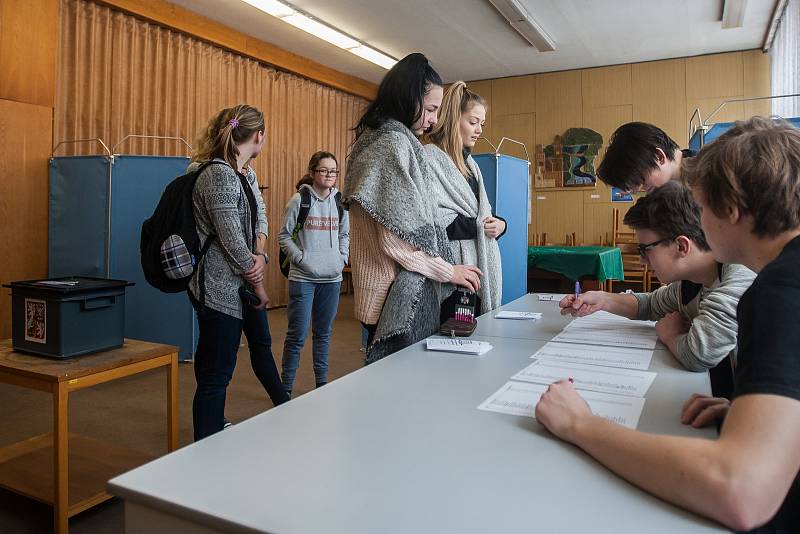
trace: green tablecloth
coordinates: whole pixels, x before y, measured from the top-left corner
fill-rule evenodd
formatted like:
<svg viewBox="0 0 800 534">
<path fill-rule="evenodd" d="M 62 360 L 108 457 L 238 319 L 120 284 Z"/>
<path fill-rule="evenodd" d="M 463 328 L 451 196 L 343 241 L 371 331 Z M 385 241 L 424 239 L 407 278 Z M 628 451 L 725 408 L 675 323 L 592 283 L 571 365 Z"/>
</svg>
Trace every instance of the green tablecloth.
<svg viewBox="0 0 800 534">
<path fill-rule="evenodd" d="M 618 280 L 624 280 L 624 276 L 621 252 L 618 248 L 612 247 L 588 246 L 569 247 L 555 246 L 529 246 L 528 251 L 528 268 L 533 267 L 561 274 L 572 280 L 578 280 L 584 277 L 594 278 L 603 283 L 606 279 Z"/>
</svg>

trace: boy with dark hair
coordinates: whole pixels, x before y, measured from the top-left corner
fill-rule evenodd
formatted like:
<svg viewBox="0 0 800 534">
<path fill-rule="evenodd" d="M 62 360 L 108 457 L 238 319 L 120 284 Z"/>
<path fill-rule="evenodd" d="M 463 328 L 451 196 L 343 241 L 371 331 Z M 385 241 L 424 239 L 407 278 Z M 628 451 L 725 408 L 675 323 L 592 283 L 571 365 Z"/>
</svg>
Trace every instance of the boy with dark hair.
<svg viewBox="0 0 800 534">
<path fill-rule="evenodd" d="M 570 294 L 560 302 L 562 313 L 583 316 L 602 310 L 632 319 L 657 321 L 656 328 L 659 338 L 686 369 L 693 371 L 703 371 L 716 367 L 729 353 L 734 363 L 737 331 L 736 310 L 740 298 L 756 275 L 742 265 L 718 263 L 713 257 L 700 224 L 700 209 L 687 186 L 676 182 L 669 182 L 639 200 L 626 214 L 624 223 L 635 230 L 642 262 L 655 272 L 659 280 L 668 284 L 648 293 L 620 294 L 591 291 L 576 297 Z M 731 375 L 730 363 L 715 379 L 715 395 L 730 395 Z"/>
<path fill-rule="evenodd" d="M 597 174 L 599 179 L 609 185 L 627 191 L 649 191 L 679 177 L 682 159 L 694 155 L 690 149 L 680 150 L 677 144 L 662 130 L 654 125 L 642 122 L 630 122 L 619 127 L 612 135 L 601 164 L 598 169 Z"/>
<path fill-rule="evenodd" d="M 735 387 L 732 402 L 696 395 L 685 404 L 682 419 L 685 424 L 725 416 L 719 440 L 652 435 L 627 429 L 594 415 L 568 381 L 555 382 L 542 396 L 534 412 L 538 421 L 557 436 L 580 447 L 614 472 L 662 499 L 718 521 L 735 530 L 786 534 L 800 532 L 800 371 L 800 279 L 796 274 L 800 259 L 800 131 L 785 122 L 756 118 L 739 124 L 703 149 L 685 171 L 702 211 L 702 226 L 717 262 L 740 262 L 759 274 L 738 305 L 738 359 L 735 371 Z"/>
</svg>

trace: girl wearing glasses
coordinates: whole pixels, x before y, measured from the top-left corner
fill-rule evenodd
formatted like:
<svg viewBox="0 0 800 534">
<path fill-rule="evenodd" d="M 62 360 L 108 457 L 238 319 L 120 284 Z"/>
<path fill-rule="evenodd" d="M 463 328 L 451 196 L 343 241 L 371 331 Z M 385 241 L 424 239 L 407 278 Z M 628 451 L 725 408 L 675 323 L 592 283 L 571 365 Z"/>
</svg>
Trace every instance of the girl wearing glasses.
<svg viewBox="0 0 800 534">
<path fill-rule="evenodd" d="M 298 192 L 292 196 L 285 209 L 282 226 L 278 236 L 279 244 L 290 261 L 289 275 L 288 330 L 285 339 L 282 366 L 282 379 L 286 392 L 291 395 L 302 349 L 307 335 L 309 321 L 311 321 L 313 345 L 313 366 L 317 388 L 327 383 L 329 346 L 333 321 L 337 313 L 343 268 L 348 263 L 349 245 L 349 213 L 341 208 L 340 197 L 335 185 L 339 173 L 337 158 L 329 152 L 319 151 L 312 156 L 308 165 L 308 172 L 298 184 Z M 304 220 L 300 221 L 301 206 L 306 203 Z"/>
</svg>

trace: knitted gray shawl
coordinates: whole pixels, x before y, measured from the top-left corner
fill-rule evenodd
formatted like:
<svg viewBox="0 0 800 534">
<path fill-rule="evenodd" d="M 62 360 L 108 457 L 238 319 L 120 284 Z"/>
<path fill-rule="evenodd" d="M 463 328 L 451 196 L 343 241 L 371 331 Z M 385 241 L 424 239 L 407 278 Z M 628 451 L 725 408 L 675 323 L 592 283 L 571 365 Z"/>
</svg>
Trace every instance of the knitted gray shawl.
<svg viewBox="0 0 800 534">
<path fill-rule="evenodd" d="M 455 264 L 475 265 L 482 271 L 480 295 L 482 307 L 481 313 L 485 313 L 500 306 L 502 294 L 502 278 L 500 253 L 496 238 L 488 238 L 484 232 L 483 220 L 492 215 L 492 207 L 488 199 L 480 170 L 472 157 L 468 157 L 466 162 L 477 181 L 479 190 L 479 199 L 477 199 L 469 185 L 448 154 L 434 144 L 428 144 L 423 148 L 429 156 L 429 165 L 435 178 L 433 182 L 434 193 L 438 203 L 437 217 L 442 225 L 446 227 L 459 215 L 476 219 L 477 229 L 477 239 L 451 241 L 450 244 Z"/>
<path fill-rule="evenodd" d="M 437 224 L 431 174 L 422 145 L 409 129 L 397 121 L 389 119 L 377 129 L 365 131 L 355 143 L 349 157 L 343 192 L 345 203 L 357 202 L 369 216 L 400 238 L 433 257 L 439 256 L 452 264 L 452 258 L 445 227 Z M 419 274 L 401 269 L 394 281 L 384 303 L 373 341 L 367 352 L 366 363 L 371 363 L 429 336 L 438 331 L 440 303 L 454 290 L 451 285 L 438 283 Z"/>
</svg>

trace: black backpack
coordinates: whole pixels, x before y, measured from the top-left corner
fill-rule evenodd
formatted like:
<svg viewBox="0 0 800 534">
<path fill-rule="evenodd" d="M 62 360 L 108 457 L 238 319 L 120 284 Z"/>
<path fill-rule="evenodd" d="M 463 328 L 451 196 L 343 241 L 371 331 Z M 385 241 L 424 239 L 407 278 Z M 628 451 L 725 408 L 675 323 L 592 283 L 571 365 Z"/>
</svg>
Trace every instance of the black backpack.
<svg viewBox="0 0 800 534">
<path fill-rule="evenodd" d="M 141 264 L 147 282 L 154 287 L 166 293 L 178 293 L 186 290 L 201 260 L 216 237 L 212 233 L 201 246 L 193 211 L 192 195 L 197 179 L 207 166 L 214 164 L 228 165 L 226 163 L 212 160 L 204 163 L 196 169 L 175 179 L 166 187 L 152 216 L 142 224 L 140 243 Z M 240 175 L 246 194 L 250 187 Z"/>
<path fill-rule="evenodd" d="M 299 233 L 302 229 L 311 207 L 311 193 L 307 188 L 303 188 L 299 191 L 301 196 L 301 201 L 296 223 L 292 232 L 291 239 L 297 244 L 298 238 Z M 280 270 L 284 277 L 288 277 L 290 269 L 290 259 L 285 253 L 282 247 L 280 248 L 279 255 L 279 262 Z M 337 192 L 334 198 L 337 206 L 339 221 L 341 224 L 344 208 L 344 206 L 341 200 L 342 196 L 341 192 Z"/>
</svg>

